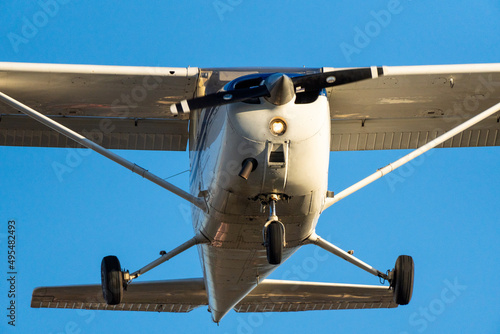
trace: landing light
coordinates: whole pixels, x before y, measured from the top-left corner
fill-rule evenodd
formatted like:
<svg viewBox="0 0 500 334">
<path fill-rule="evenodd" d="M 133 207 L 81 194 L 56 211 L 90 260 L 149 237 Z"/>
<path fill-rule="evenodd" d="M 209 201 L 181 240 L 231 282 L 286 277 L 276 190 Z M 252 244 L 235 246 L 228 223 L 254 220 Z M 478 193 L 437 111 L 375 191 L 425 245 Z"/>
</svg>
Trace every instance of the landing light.
<svg viewBox="0 0 500 334">
<path fill-rule="evenodd" d="M 273 135 L 279 136 L 283 135 L 286 131 L 287 127 L 286 123 L 283 119 L 279 118 L 274 118 L 270 123 L 270 130 Z"/>
</svg>

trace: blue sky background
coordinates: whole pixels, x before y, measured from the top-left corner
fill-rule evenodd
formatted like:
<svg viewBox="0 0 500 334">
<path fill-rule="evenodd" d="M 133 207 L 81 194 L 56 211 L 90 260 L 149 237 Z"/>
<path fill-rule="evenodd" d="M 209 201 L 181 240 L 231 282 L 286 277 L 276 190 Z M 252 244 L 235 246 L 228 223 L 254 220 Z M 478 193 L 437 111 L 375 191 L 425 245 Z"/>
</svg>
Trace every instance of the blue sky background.
<svg viewBox="0 0 500 334">
<path fill-rule="evenodd" d="M 499 297 L 500 209 L 500 148 L 440 149 L 395 172 L 398 179 L 381 180 L 337 204 L 321 216 L 317 232 L 344 249 L 354 249 L 358 257 L 382 270 L 392 268 L 398 254 L 412 254 L 416 264 L 414 296 L 410 305 L 393 310 L 333 311 L 274 314 L 228 314 L 217 328 L 204 307 L 185 314 L 30 309 L 31 290 L 38 286 L 100 283 L 100 259 L 108 254 L 116 254 L 124 267 L 134 270 L 154 259 L 161 249 L 170 250 L 192 236 L 189 207 L 173 195 L 95 153 L 82 150 L 0 147 L 0 332 L 37 333 L 159 332 L 206 333 L 278 333 L 285 332 L 344 333 L 383 332 L 390 333 L 500 333 Z M 43 21 L 43 2 L 14 0 L 0 2 L 0 61 L 185 67 L 278 66 L 337 67 L 383 65 L 414 65 L 500 62 L 500 3 L 496 1 L 428 1 L 424 0 L 378 1 L 247 1 L 241 0 L 199 1 L 96 1 L 60 0 Z M 272 278 L 292 277 L 312 281 L 378 284 L 376 278 L 312 246 L 306 246 L 273 274 Z M 329 185 L 337 192 L 402 156 L 405 151 L 331 153 Z M 7 327 L 6 234 L 8 219 L 15 219 L 18 227 L 18 315 L 16 328 Z M 187 153 L 121 151 L 122 155 L 164 177 L 189 169 Z M 202 276 L 196 249 L 192 249 L 141 277 L 141 281 Z M 19 44 L 9 42 L 11 34 L 22 35 L 23 24 L 37 20 L 39 27 Z M 51 165 L 71 161 L 72 169 L 60 183 Z M 379 24 L 373 13 L 392 9 L 391 19 Z M 369 40 L 356 40 L 357 30 L 374 29 Z M 171 179 L 176 184 L 188 190 L 187 174 Z M 347 44 L 358 49 L 353 54 L 342 51 Z"/>
</svg>

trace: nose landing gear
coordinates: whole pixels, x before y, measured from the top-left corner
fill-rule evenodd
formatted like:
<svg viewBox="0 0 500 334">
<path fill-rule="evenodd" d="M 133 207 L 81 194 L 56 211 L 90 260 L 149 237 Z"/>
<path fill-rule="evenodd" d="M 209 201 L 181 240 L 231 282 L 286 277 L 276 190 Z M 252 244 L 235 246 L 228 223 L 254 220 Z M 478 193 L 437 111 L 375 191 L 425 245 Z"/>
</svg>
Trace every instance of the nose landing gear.
<svg viewBox="0 0 500 334">
<path fill-rule="evenodd" d="M 264 226 L 263 233 L 263 237 L 264 241 L 263 244 L 266 248 L 268 264 L 277 265 L 281 263 L 282 259 L 283 248 L 285 244 L 285 228 L 282 222 L 278 218 L 276 214 L 276 203 L 279 199 L 279 196 L 274 194 L 269 196 L 268 202 L 269 206 L 269 215 L 268 220 Z"/>
<path fill-rule="evenodd" d="M 267 254 L 268 263 L 271 264 L 276 265 L 281 263 L 283 250 L 284 229 L 282 223 L 278 221 L 271 221 L 265 230 L 265 243 Z"/>
</svg>

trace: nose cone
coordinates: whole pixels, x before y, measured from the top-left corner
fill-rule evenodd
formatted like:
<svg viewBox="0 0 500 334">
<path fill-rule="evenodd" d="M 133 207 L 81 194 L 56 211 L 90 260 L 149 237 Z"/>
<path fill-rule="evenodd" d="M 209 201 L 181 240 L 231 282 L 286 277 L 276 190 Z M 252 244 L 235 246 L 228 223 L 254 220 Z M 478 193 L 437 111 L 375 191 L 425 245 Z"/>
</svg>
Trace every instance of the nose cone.
<svg viewBox="0 0 500 334">
<path fill-rule="evenodd" d="M 295 95 L 295 90 L 293 82 L 290 77 L 281 73 L 277 73 L 270 76 L 265 80 L 265 84 L 267 88 L 270 93 L 270 96 L 265 98 L 267 101 L 275 105 L 282 105 L 286 104 L 292 100 Z"/>
</svg>

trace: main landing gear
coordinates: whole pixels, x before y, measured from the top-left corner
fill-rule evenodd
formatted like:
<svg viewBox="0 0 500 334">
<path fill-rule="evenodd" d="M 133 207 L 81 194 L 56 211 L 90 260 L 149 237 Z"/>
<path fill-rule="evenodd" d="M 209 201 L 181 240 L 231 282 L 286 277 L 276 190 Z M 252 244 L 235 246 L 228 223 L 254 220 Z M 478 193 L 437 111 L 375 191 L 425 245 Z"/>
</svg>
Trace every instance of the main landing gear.
<svg viewBox="0 0 500 334">
<path fill-rule="evenodd" d="M 401 305 L 406 305 L 410 302 L 412 295 L 414 279 L 414 264 L 413 260 L 410 256 L 404 255 L 399 256 L 396 261 L 395 268 L 386 274 L 376 269 L 364 262 L 353 256 L 351 251 L 348 253 L 320 237 L 315 232 L 304 242 L 314 244 L 337 256 L 380 278 L 386 280 L 390 283 L 390 287 L 393 291 L 393 299 L 396 304 Z"/>
<path fill-rule="evenodd" d="M 406 255 L 402 255 L 397 258 L 394 270 L 391 272 L 393 277 L 392 276 L 391 286 L 394 292 L 394 302 L 399 305 L 406 305 L 410 302 L 412 295 L 414 279 L 414 263 L 412 257 Z"/>
<path fill-rule="evenodd" d="M 278 218 L 276 214 L 276 203 L 279 199 L 278 195 L 273 194 L 268 196 L 269 210 L 269 215 L 268 220 L 264 226 L 263 233 L 263 237 L 264 241 L 263 244 L 266 248 L 268 264 L 277 265 L 281 263 L 282 259 L 283 248 L 285 244 L 285 229 L 283 224 Z"/>
<path fill-rule="evenodd" d="M 159 258 L 131 274 L 127 271 L 121 269 L 120 262 L 116 256 L 108 256 L 104 257 L 101 263 L 101 283 L 104 301 L 109 305 L 117 305 L 121 303 L 127 286 L 136 278 L 159 265 L 197 244 L 208 243 L 208 240 L 203 235 L 199 234 L 176 248 L 169 252 L 161 251 Z"/>
<path fill-rule="evenodd" d="M 124 283 L 123 280 L 123 272 L 121 271 L 120 262 L 116 256 L 108 256 L 104 257 L 101 263 L 101 280 L 103 296 L 105 300 L 108 305 L 115 305 L 120 304 L 123 296 Z"/>
</svg>

